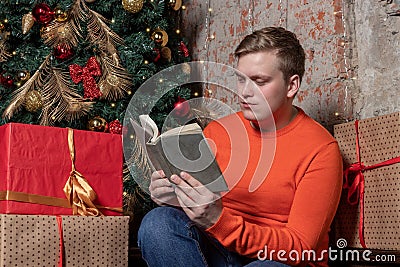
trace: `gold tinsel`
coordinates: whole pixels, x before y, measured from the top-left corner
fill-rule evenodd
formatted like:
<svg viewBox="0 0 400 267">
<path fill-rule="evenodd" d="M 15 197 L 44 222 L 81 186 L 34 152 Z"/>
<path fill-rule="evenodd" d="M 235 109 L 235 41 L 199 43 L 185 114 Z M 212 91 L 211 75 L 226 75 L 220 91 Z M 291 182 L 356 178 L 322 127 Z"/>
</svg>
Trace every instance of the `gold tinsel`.
<svg viewBox="0 0 400 267">
<path fill-rule="evenodd" d="M 8 60 L 8 59 L 12 57 L 12 53 L 10 53 L 7 49 L 5 40 L 0 40 L 0 62 L 4 62 Z"/>
<path fill-rule="evenodd" d="M 30 13 L 26 14 L 25 14 L 22 19 L 22 33 L 25 34 L 31 29 L 34 24 L 34 18 L 32 14 Z"/>
<path fill-rule="evenodd" d="M 134 13 L 136 13 L 142 10 L 144 2 L 143 0 L 122 0 L 122 4 L 123 8 L 129 12 Z"/>
<path fill-rule="evenodd" d="M 35 112 L 39 110 L 43 106 L 42 99 L 40 92 L 36 90 L 30 90 L 26 95 L 25 97 L 24 104 L 25 109 L 30 112 Z"/>
</svg>

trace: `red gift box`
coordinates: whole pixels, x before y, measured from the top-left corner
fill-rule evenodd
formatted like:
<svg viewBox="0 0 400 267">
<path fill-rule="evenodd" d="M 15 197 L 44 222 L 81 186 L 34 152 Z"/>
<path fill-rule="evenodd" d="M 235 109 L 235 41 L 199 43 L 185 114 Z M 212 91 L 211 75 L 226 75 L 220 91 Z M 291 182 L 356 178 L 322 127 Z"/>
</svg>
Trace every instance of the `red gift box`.
<svg viewBox="0 0 400 267">
<path fill-rule="evenodd" d="M 68 180 L 74 192 L 78 192 L 79 198 L 86 199 L 91 197 L 96 209 L 105 215 L 121 215 L 123 187 L 122 182 L 123 157 L 122 150 L 122 137 L 119 135 L 63 128 L 15 123 L 8 123 L 0 127 L 0 188 L 0 213 L 13 214 L 71 215 L 76 213 L 72 206 L 72 201 L 76 201 L 76 195 L 70 194 L 72 199 L 68 201 L 67 194 L 63 190 Z M 92 190 L 90 194 L 81 196 L 79 192 L 90 186 Z M 71 157 L 70 146 L 75 149 L 74 161 Z M 69 131 L 74 134 L 69 145 Z M 76 172 L 71 172 L 74 165 Z M 77 180 L 80 184 L 76 185 Z"/>
</svg>

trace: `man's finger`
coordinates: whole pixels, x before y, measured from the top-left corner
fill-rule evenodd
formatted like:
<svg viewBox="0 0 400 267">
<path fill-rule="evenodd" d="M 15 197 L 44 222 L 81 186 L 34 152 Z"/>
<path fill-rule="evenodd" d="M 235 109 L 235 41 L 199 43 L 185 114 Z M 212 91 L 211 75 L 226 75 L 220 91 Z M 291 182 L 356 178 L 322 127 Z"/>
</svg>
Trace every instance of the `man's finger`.
<svg viewBox="0 0 400 267">
<path fill-rule="evenodd" d="M 202 195 L 206 195 L 211 193 L 211 191 L 207 189 L 204 185 L 192 176 L 189 174 L 185 172 L 181 172 L 180 174 L 181 178 L 198 192 Z"/>
<path fill-rule="evenodd" d="M 178 185 L 175 189 L 175 194 L 176 194 L 181 205 L 185 207 L 196 207 L 200 205 L 198 204 L 196 199 L 192 199 L 185 190 L 180 187 Z M 192 188 L 191 191 L 194 191 Z M 189 191 L 191 190 L 186 190 Z"/>
<path fill-rule="evenodd" d="M 166 177 L 164 172 L 163 170 L 159 170 L 154 172 L 153 172 L 151 176 L 151 179 L 152 181 L 165 178 Z"/>
</svg>

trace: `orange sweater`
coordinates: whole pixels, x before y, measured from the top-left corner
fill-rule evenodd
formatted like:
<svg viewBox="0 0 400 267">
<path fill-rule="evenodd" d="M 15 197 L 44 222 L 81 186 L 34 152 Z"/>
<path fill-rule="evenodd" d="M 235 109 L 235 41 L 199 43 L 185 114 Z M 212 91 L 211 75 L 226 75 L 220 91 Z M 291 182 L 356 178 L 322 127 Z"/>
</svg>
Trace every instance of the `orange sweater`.
<svg viewBox="0 0 400 267">
<path fill-rule="evenodd" d="M 218 221 L 206 231 L 218 240 L 229 249 L 251 258 L 258 257 L 280 261 L 286 264 L 304 266 L 307 262 L 311 266 L 327 266 L 328 253 L 321 250 L 328 250 L 328 233 L 339 202 L 342 185 L 342 161 L 337 143 L 328 131 L 305 114 L 299 107 L 299 112 L 289 125 L 272 133 L 261 133 L 253 128 L 240 112 L 209 124 L 204 131 L 205 135 L 213 141 L 217 160 L 230 187 L 230 191 L 223 196 L 223 211 Z M 320 259 L 312 263 L 306 259 Z M 315 258 L 312 254 L 311 250 L 315 250 Z"/>
</svg>

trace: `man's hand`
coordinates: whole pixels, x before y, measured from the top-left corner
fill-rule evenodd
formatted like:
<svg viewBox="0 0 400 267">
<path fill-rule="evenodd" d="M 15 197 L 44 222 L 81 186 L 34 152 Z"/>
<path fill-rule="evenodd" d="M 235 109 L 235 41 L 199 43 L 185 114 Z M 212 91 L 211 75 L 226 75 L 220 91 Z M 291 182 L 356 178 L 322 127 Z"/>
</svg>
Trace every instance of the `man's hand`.
<svg viewBox="0 0 400 267">
<path fill-rule="evenodd" d="M 177 175 L 172 175 L 171 178 L 172 182 L 176 184 L 175 193 L 181 206 L 190 219 L 196 223 L 201 227 L 205 229 L 211 227 L 219 218 L 222 212 L 222 202 L 219 195 L 213 193 L 192 176 L 185 172 L 181 172 L 180 177 Z"/>
<path fill-rule="evenodd" d="M 179 206 L 179 203 L 176 197 L 174 189 L 174 185 L 169 181 L 162 170 L 160 170 L 152 173 L 150 186 L 149 187 L 150 194 L 153 201 L 160 206 L 167 205 Z"/>
</svg>

